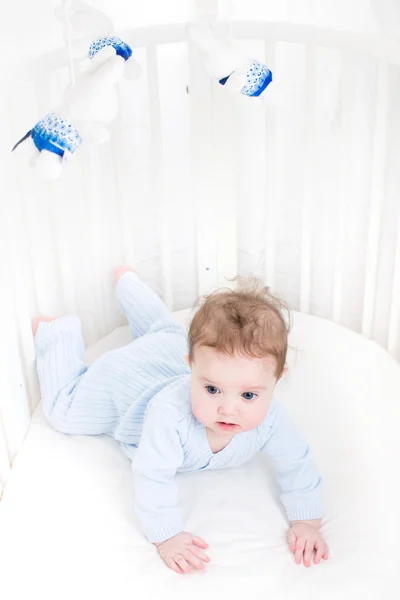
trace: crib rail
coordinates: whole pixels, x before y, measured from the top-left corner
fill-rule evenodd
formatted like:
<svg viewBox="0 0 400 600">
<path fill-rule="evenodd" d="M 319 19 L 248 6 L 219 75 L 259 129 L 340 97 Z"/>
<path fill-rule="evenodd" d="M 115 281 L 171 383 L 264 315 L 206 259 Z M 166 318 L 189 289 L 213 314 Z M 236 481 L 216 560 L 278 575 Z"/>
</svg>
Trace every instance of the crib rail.
<svg viewBox="0 0 400 600">
<path fill-rule="evenodd" d="M 121 322 L 113 294 L 111 268 L 122 261 L 135 265 L 147 283 L 157 291 L 172 310 L 190 306 L 197 296 L 224 285 L 237 274 L 254 274 L 287 300 L 291 308 L 328 318 L 370 337 L 400 360 L 400 211 L 397 200 L 400 189 L 398 169 L 391 157 L 399 153 L 400 114 L 393 97 L 399 85 L 400 43 L 393 40 L 284 23 L 228 22 L 209 20 L 216 32 L 230 33 L 252 53 L 271 66 L 275 76 L 268 107 L 241 97 L 227 97 L 222 87 L 208 78 L 201 53 L 188 42 L 183 24 L 122 31 L 118 34 L 132 46 L 145 74 L 136 82 L 123 82 L 119 87 L 120 111 L 112 127 L 111 142 L 100 148 L 82 148 L 59 183 L 38 184 L 27 171 L 23 160 L 10 162 L 8 171 L 15 202 L 5 222 L 4 248 L 12 246 L 11 305 L 15 363 L 7 406 L 0 403 L 0 492 L 39 398 L 34 371 L 34 355 L 29 321 L 34 315 L 76 313 L 82 318 L 86 343 L 93 343 Z M 12 101 L 8 108 L 9 144 L 32 125 L 32 121 L 57 105 L 68 82 L 68 58 L 65 48 L 27 63 L 15 76 Z"/>
<path fill-rule="evenodd" d="M 268 40 L 269 44 L 274 44 L 283 42 L 332 48 L 349 53 L 357 53 L 375 60 L 380 60 L 391 65 L 400 65 L 400 42 L 395 38 L 390 38 L 383 36 L 360 34 L 307 25 L 257 21 L 233 22 L 211 20 L 210 25 L 216 33 L 229 34 L 238 39 L 247 40 Z M 137 48 L 183 42 L 187 42 L 185 24 L 174 24 L 142 28 L 132 28 L 119 32 L 119 36 L 127 42 L 133 48 Z M 66 48 L 62 48 L 50 53 L 26 62 L 17 73 L 17 77 L 23 76 L 27 79 L 34 80 L 45 72 L 51 72 L 60 68 L 68 66 L 69 60 Z"/>
</svg>

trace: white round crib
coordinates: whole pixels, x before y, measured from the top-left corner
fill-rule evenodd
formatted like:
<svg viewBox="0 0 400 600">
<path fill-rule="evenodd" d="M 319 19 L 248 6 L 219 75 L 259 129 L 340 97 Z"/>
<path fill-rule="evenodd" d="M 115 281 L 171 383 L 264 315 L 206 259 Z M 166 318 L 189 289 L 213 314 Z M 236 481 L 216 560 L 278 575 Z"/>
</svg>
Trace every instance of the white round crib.
<svg viewBox="0 0 400 600">
<path fill-rule="evenodd" d="M 181 505 L 188 528 L 207 539 L 211 561 L 205 572 L 180 577 L 163 566 L 155 549 L 141 533 L 132 509 L 133 489 L 130 463 L 114 440 L 104 436 L 67 436 L 52 430 L 38 406 L 26 439 L 18 455 L 0 507 L 0 557 L 2 590 L 8 600 L 30 597 L 70 599 L 105 598 L 130 594 L 145 598 L 219 598 L 223 595 L 240 599 L 245 593 L 255 599 L 356 600 L 397 597 L 397 562 L 398 526 L 395 515 L 400 501 L 400 486 L 396 476 L 400 454 L 399 421 L 400 365 L 375 343 L 327 320 L 294 312 L 294 323 L 290 339 L 289 373 L 276 393 L 310 442 L 317 465 L 324 475 L 327 514 L 323 530 L 332 551 L 330 560 L 308 569 L 295 565 L 285 540 L 287 524 L 278 500 L 278 491 L 272 474 L 262 456 L 238 469 L 190 474 L 178 477 Z M 89 349 L 87 355 L 88 363 L 106 351 L 129 341 L 128 327 L 120 327 Z M 187 323 L 189 310 L 176 313 L 177 322 Z"/>
<path fill-rule="evenodd" d="M 168 593 L 174 598 L 251 594 L 255 598 L 375 599 L 396 597 L 395 556 L 398 531 L 395 516 L 400 494 L 395 475 L 400 453 L 397 425 L 400 415 L 400 261 L 400 178 L 395 158 L 399 154 L 400 112 L 398 108 L 400 45 L 397 41 L 295 25 L 250 22 L 226 23 L 210 19 L 211 28 L 234 36 L 250 53 L 265 61 L 275 74 L 268 105 L 226 96 L 222 87 L 208 77 L 198 50 L 187 42 L 184 24 L 120 31 L 145 71 L 141 79 L 119 85 L 120 110 L 109 143 L 99 148 L 82 147 L 58 182 L 38 184 L 22 160 L 7 160 L 8 192 L 13 199 L 0 221 L 1 239 L 10 261 L 5 267 L 4 308 L 10 316 L 1 344 L 4 388 L 0 404 L 0 492 L 5 488 L 0 507 L 0 569 L 7 600 L 21 596 L 99 598 L 127 592 L 149 598 Z M 52 431 L 41 416 L 29 319 L 34 315 L 75 313 L 81 316 L 90 357 L 127 339 L 114 299 L 111 272 L 121 262 L 132 264 L 174 312 L 191 306 L 196 297 L 223 285 L 237 274 L 255 274 L 284 298 L 295 311 L 290 372 L 278 394 L 311 443 L 314 457 L 325 477 L 328 515 L 324 529 L 333 553 L 331 561 L 310 570 L 295 568 L 284 541 L 285 522 L 277 503 L 275 486 L 260 460 L 234 472 L 195 474 L 180 478 L 183 508 L 189 525 L 210 542 L 212 563 L 206 574 L 180 579 L 163 570 L 152 547 L 141 536 L 133 516 L 130 466 L 111 439 L 67 437 Z M 14 79 L 7 122 L 10 145 L 58 102 L 70 78 L 67 52 L 63 49 L 30 62 Z"/>
</svg>

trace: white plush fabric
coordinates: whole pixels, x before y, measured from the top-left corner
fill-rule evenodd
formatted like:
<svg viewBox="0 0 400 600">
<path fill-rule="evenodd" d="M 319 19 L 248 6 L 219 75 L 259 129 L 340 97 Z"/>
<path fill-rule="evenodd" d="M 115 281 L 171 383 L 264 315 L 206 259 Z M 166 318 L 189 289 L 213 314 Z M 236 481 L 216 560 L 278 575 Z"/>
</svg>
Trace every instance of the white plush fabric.
<svg viewBox="0 0 400 600">
<path fill-rule="evenodd" d="M 50 429 L 39 406 L 27 437 L 18 455 L 0 507 L 0 597 L 9 600 L 37 598 L 44 600 L 71 598 L 75 600 L 119 598 L 241 598 L 281 600 L 320 599 L 359 600 L 397 597 L 395 565 L 397 561 L 399 486 L 396 480 L 400 450 L 397 428 L 400 421 L 400 367 L 383 349 L 354 333 L 322 319 L 295 313 L 289 361 L 291 371 L 276 393 L 311 443 L 314 458 L 325 478 L 327 515 L 324 531 L 331 549 L 331 560 L 309 569 L 295 565 L 285 543 L 286 523 L 278 503 L 275 480 L 261 457 L 239 469 L 179 476 L 181 499 L 187 529 L 206 538 L 212 563 L 202 572 L 180 577 L 164 567 L 155 550 L 141 534 L 132 508 L 133 490 L 130 463 L 113 440 L 105 437 L 66 436 Z M 127 328 L 119 328 L 88 351 L 88 361 L 129 339 Z M 187 320 L 187 311 L 177 314 L 178 321 Z"/>
</svg>

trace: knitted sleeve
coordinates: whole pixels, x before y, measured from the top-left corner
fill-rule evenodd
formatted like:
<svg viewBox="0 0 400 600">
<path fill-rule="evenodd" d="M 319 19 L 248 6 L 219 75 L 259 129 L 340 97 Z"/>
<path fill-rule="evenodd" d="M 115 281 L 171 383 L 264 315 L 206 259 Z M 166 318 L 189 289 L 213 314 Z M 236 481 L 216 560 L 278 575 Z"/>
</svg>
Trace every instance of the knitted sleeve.
<svg viewBox="0 0 400 600">
<path fill-rule="evenodd" d="M 157 404 L 149 407 L 138 448 L 133 464 L 135 488 L 135 497 L 136 511 L 141 523 L 142 530 L 150 542 L 162 542 L 174 536 L 183 530 L 183 526 L 181 514 L 178 504 L 178 490 L 175 478 L 177 470 L 183 462 L 184 457 L 178 429 L 178 424 L 168 410 Z"/>
<path fill-rule="evenodd" d="M 261 451 L 267 456 L 274 466 L 281 491 L 281 500 L 285 508 L 289 521 L 298 520 L 308 520 L 320 518 L 324 515 L 321 489 L 322 485 L 321 477 L 311 459 L 309 447 L 290 420 L 280 403 L 276 401 L 268 439 Z"/>
</svg>

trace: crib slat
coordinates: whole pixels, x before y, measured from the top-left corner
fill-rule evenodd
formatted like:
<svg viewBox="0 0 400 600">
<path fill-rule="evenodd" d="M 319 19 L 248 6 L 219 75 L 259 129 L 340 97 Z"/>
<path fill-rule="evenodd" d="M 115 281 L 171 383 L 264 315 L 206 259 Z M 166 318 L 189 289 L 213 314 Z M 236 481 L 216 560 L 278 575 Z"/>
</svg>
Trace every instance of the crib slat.
<svg viewBox="0 0 400 600">
<path fill-rule="evenodd" d="M 8 321 L 4 325 L 2 345 L 0 352 L 1 363 L 5 368 L 4 376 L 2 376 L 2 391 L 4 396 L 0 403 L 1 421 L 4 428 L 4 439 L 8 454 L 10 464 L 13 461 L 21 445 L 29 427 L 30 419 L 30 414 L 24 378 L 22 357 L 18 341 L 18 323 L 9 310 L 6 314 L 10 315 Z M 11 309 L 12 298 L 10 293 L 10 297 L 6 301 Z"/>
<path fill-rule="evenodd" d="M 8 409 L 10 405 L 14 408 L 14 396 L 7 394 L 8 390 L 4 388 L 4 384 L 8 383 L 9 376 L 7 372 L 9 351 L 9 343 L 10 304 L 8 300 L 14 290 L 10 284 L 9 277 L 9 270 L 7 263 L 13 265 L 13 257 L 10 251 L 8 240 L 9 229 L 8 216 L 0 204 L 0 251 L 2 255 L 7 256 L 7 261 L 0 261 L 0 282 L 2 282 L 2 288 L 0 296 L 0 309 L 6 317 L 3 321 L 2 334 L 0 338 L 0 372 L 2 384 L 2 393 L 0 397 L 0 500 L 5 485 L 10 473 L 10 465 L 11 459 L 6 437 L 8 429 L 10 426 L 3 411 L 3 405 Z M 9 121 L 7 117 L 11 116 L 6 113 L 5 125 L 7 134 L 7 128 Z M 1 152 L 1 159 L 5 158 Z M 9 173 L 5 172 L 6 178 Z M 4 331 L 4 324 L 7 329 Z M 10 182 L 6 180 L 6 184 Z M 10 186 L 6 189 L 10 190 Z"/>
<path fill-rule="evenodd" d="M 146 49 L 147 75 L 148 79 L 149 103 L 150 111 L 150 123 L 152 140 L 153 146 L 152 150 L 156 163 L 157 168 L 159 169 L 162 157 L 161 117 L 158 73 L 157 50 L 156 46 L 148 46 Z"/>
<path fill-rule="evenodd" d="M 69 243 L 70 232 L 66 222 L 64 212 L 68 186 L 70 185 L 70 177 L 60 191 L 60 180 L 48 182 L 45 187 L 48 200 L 49 220 L 48 224 L 52 234 L 52 244 L 57 263 L 56 269 L 58 289 L 62 298 L 63 311 L 72 313 L 76 312 L 77 307 L 76 303 L 74 282 L 72 270 Z M 41 83 L 40 89 L 36 89 L 36 93 L 38 98 L 42 95 L 41 100 L 42 105 L 48 104 L 47 110 L 41 111 L 40 118 L 47 112 L 53 110 L 52 106 L 54 101 L 61 102 L 62 98 L 62 77 L 67 75 L 59 70 L 52 73 L 48 78 L 47 84 Z M 70 86 L 74 84 L 74 61 L 70 56 L 69 72 L 66 80 Z M 51 97 L 51 88 L 55 89 L 56 93 L 54 98 Z M 58 201 L 54 201 L 57 197 Z"/>
<path fill-rule="evenodd" d="M 301 269 L 300 292 L 300 312 L 309 313 L 310 309 L 311 287 L 311 248 L 312 226 L 312 208 L 314 197 L 314 142 L 315 144 L 314 127 L 315 88 L 316 82 L 316 51 L 313 46 L 307 45 L 305 51 L 305 131 L 306 149 L 304 155 L 304 188 L 302 210 L 301 235 Z"/>
<path fill-rule="evenodd" d="M 367 253 L 366 277 L 365 284 L 362 329 L 362 334 L 368 337 L 372 337 L 373 329 L 378 265 L 381 222 L 381 208 L 384 196 L 385 184 L 385 170 L 387 125 L 388 83 L 388 64 L 380 63 L 378 69 L 377 94 L 375 120 L 375 129 L 372 158 L 370 210 Z"/>
<path fill-rule="evenodd" d="M 5 439 L 5 428 L 2 423 L 0 413 L 0 501 L 6 483 L 9 477 L 11 469 L 10 466 L 10 459 L 9 457 Z"/>
<path fill-rule="evenodd" d="M 273 103 L 266 106 L 265 123 L 266 157 L 267 163 L 265 171 L 266 175 L 265 185 L 266 189 L 265 234 L 264 257 L 264 274 L 265 284 L 273 290 L 275 286 L 275 249 L 276 241 L 275 237 L 276 223 L 276 215 L 275 211 L 279 196 L 279 174 L 281 174 L 282 163 L 279 159 L 279 143 L 277 133 L 277 112 Z M 265 63 L 272 72 L 274 77 L 275 72 L 276 58 L 276 44 L 268 41 L 264 45 L 264 53 Z M 274 95 L 274 87 L 272 83 L 271 95 Z"/>
<path fill-rule="evenodd" d="M 342 127 L 343 142 L 341 150 L 341 167 L 339 175 L 340 179 L 340 184 L 338 189 L 337 206 L 336 239 L 335 244 L 333 282 L 332 320 L 338 323 L 341 321 L 343 298 L 343 289 L 345 258 L 345 246 L 347 207 L 352 191 L 349 186 L 348 170 L 352 155 L 354 139 L 354 135 L 349 137 L 349 133 L 353 121 L 354 105 L 354 86 L 352 82 L 354 70 L 348 63 L 349 59 L 349 55 L 343 51 L 341 58 L 341 70 L 340 93 L 343 97 L 342 111 L 344 115 L 344 121 Z"/>
<path fill-rule="evenodd" d="M 2 304 L 4 314 L 14 314 L 16 323 L 12 336 L 17 338 L 20 351 L 19 362 L 24 375 L 26 390 L 25 402 L 27 415 L 34 408 L 40 397 L 37 390 L 37 378 L 34 372 L 34 349 L 29 317 L 38 313 L 37 291 L 32 283 L 33 267 L 33 253 L 30 244 L 27 215 L 24 209 L 24 198 L 28 197 L 31 207 L 35 205 L 36 197 L 36 188 L 30 185 L 30 170 L 26 163 L 29 155 L 29 150 L 26 155 L 18 157 L 9 153 L 3 158 L 4 164 L 5 188 L 13 201 L 4 205 L 4 213 L 0 218 L 0 244 L 4 247 L 3 254 L 7 255 L 8 272 L 0 273 L 0 281 L 6 282 L 7 299 L 2 291 L 2 302 L 9 301 L 8 309 Z M 27 98 L 31 100 L 31 114 L 26 116 L 27 122 L 36 120 L 37 112 L 34 102 L 33 84 L 24 84 L 16 94 L 6 103 L 6 117 L 4 121 L 4 139 L 12 139 L 17 129 L 20 116 L 25 114 Z M 34 148 L 29 140 L 24 143 L 29 147 L 29 143 Z M 8 423 L 3 423 L 6 430 Z M 23 419 L 22 410 L 19 417 Z M 17 410 L 16 402 L 13 400 Z"/>
<path fill-rule="evenodd" d="M 193 191 L 195 211 L 195 216 L 198 283 L 198 294 L 202 295 L 212 292 L 218 286 L 217 257 L 217 234 L 211 170 L 210 150 L 212 146 L 212 102 L 211 83 L 204 66 L 203 56 L 195 44 L 189 43 L 189 94 L 191 105 L 191 146 Z"/>
<path fill-rule="evenodd" d="M 400 361 L 400 350 L 399 346 L 400 332 L 400 221 L 399 219 L 395 256 L 392 292 L 391 299 L 391 305 L 389 317 L 389 323 L 387 349 L 387 351 Z"/>
<path fill-rule="evenodd" d="M 131 165 L 132 155 L 127 152 L 126 133 L 126 120 L 125 105 L 122 99 L 121 81 L 118 85 L 118 114 L 111 125 L 110 156 L 115 174 L 116 186 L 117 209 L 121 236 L 122 255 L 126 264 L 135 265 L 136 254 L 135 241 L 132 232 L 133 225 L 132 204 L 132 188 Z"/>
<path fill-rule="evenodd" d="M 238 158 L 237 154 L 238 142 L 238 132 L 236 112 L 239 108 L 234 100 L 240 100 L 225 93 L 218 82 L 212 81 L 213 123 L 213 140 L 209 150 L 212 167 L 212 186 L 208 193 L 214 204 L 214 212 L 216 223 L 217 279 L 218 287 L 226 286 L 237 274 L 237 215 L 236 211 L 237 199 L 237 185 L 236 175 L 238 167 Z M 234 283 L 230 282 L 230 287 L 234 287 Z"/>
<path fill-rule="evenodd" d="M 12 390 L 19 393 L 24 389 L 24 396 L 21 400 L 20 416 L 21 442 L 29 424 L 29 416 L 40 400 L 35 364 L 35 354 L 29 318 L 37 314 L 60 314 L 60 308 L 56 300 L 57 296 L 56 273 L 53 268 L 56 247 L 48 232 L 50 218 L 47 206 L 59 199 L 57 195 L 51 197 L 49 183 L 39 182 L 26 162 L 15 165 L 16 173 L 15 189 L 17 201 L 9 213 L 11 229 L 6 232 L 5 239 L 9 236 L 8 243 L 8 252 L 12 264 L 18 265 L 8 279 L 12 295 L 11 305 L 14 309 L 16 323 L 18 351 L 15 355 L 14 373 L 22 371 L 24 382 L 23 387 Z M 32 95 L 31 111 L 29 115 L 32 125 L 51 110 L 51 90 L 49 77 L 42 74 L 30 88 L 26 88 L 26 94 Z M 26 97 L 21 95 L 18 102 L 13 98 L 13 111 L 17 114 L 24 114 Z M 32 159 L 36 152 L 30 139 L 26 144 L 31 145 Z"/>
<path fill-rule="evenodd" d="M 216 213 L 213 192 L 212 166 L 210 152 L 213 146 L 213 113 L 211 80 L 206 71 L 204 64 L 204 56 L 195 44 L 189 42 L 188 46 L 189 56 L 189 90 L 191 106 L 191 138 L 192 160 L 192 177 L 194 193 L 198 287 L 198 294 L 202 295 L 210 293 L 218 287 L 218 261 Z M 196 20 L 205 25 L 215 24 L 215 20 L 218 14 L 218 0 L 195 0 L 195 8 Z"/>
<path fill-rule="evenodd" d="M 346 194 L 340 193 L 338 200 L 338 204 L 337 227 L 335 249 L 334 269 L 333 278 L 333 289 L 332 312 L 332 320 L 338 323 L 340 323 L 342 311 L 343 297 L 344 260 L 345 254 L 346 211 Z"/>
<path fill-rule="evenodd" d="M 0 240 L 4 245 L 4 250 L 7 249 L 8 262 L 0 266 L 0 281 L 5 282 L 0 297 L 0 309 L 5 317 L 2 324 L 2 335 L 0 341 L 0 357 L 2 392 L 0 399 L 0 492 L 9 475 L 9 468 L 26 434 L 30 420 L 30 413 L 23 372 L 24 360 L 26 364 L 27 356 L 22 356 L 19 341 L 19 331 L 22 319 L 17 314 L 16 308 L 21 306 L 20 302 L 16 302 L 15 277 L 16 262 L 13 255 L 10 240 L 12 233 L 7 217 L 0 220 Z M 26 311 L 23 316 L 29 325 L 29 319 Z"/>
<path fill-rule="evenodd" d="M 57 314 L 60 310 L 59 301 L 59 287 L 58 283 L 59 273 L 56 259 L 57 249 L 54 228 L 50 226 L 51 218 L 47 208 L 55 200 L 51 192 L 51 182 L 35 181 L 33 173 L 30 173 L 23 185 L 27 187 L 32 186 L 31 194 L 24 192 L 22 209 L 26 217 L 27 229 L 27 237 L 32 255 L 32 272 L 39 313 L 44 314 Z M 51 101 L 51 89 L 49 77 L 44 75 L 35 81 L 34 88 L 39 120 L 52 110 Z"/>
<path fill-rule="evenodd" d="M 169 227 L 168 210 L 165 202 L 162 196 L 162 190 L 161 175 L 163 150 L 162 141 L 161 116 L 158 69 L 157 54 L 157 46 L 146 46 L 146 55 L 149 101 L 149 111 L 151 138 L 152 167 L 153 171 L 154 191 L 157 209 L 158 219 L 158 231 L 160 243 L 163 299 L 168 308 L 172 310 L 173 306 L 172 279 L 171 274 L 171 254 L 169 232 Z"/>
</svg>

